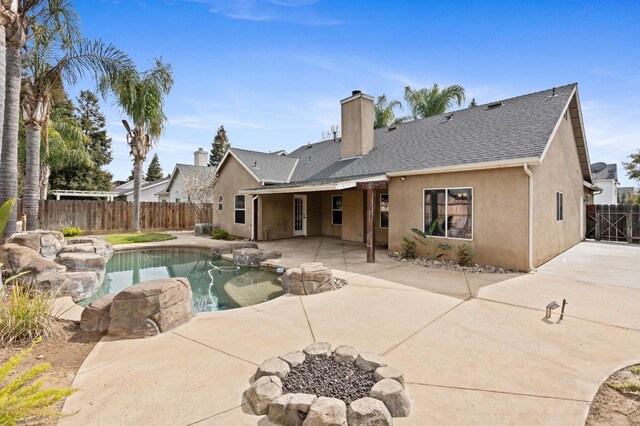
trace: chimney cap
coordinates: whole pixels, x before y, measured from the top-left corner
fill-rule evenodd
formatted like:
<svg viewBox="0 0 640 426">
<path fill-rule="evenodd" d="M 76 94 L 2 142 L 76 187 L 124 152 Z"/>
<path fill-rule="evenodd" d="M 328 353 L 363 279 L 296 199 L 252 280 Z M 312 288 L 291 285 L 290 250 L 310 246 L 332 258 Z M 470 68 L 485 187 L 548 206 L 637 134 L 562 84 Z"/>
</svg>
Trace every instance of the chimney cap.
<svg viewBox="0 0 640 426">
<path fill-rule="evenodd" d="M 362 93 L 362 91 L 360 90 L 353 90 L 352 92 L 352 96 L 354 96 Z"/>
</svg>

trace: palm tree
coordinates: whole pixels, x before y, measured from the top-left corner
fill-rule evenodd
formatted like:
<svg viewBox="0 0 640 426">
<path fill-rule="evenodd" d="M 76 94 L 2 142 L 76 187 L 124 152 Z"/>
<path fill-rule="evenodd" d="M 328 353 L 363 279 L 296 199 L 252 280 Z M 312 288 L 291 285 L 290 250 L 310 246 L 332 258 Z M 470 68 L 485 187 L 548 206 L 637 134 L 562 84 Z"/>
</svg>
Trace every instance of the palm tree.
<svg viewBox="0 0 640 426">
<path fill-rule="evenodd" d="M 375 116 L 374 121 L 374 129 L 382 128 L 403 123 L 406 119 L 403 117 L 396 117 L 394 111 L 395 108 L 403 109 L 401 102 L 396 100 L 388 101 L 385 94 L 378 97 L 374 107 Z"/>
<path fill-rule="evenodd" d="M 5 61 L 6 71 L 2 74 L 6 76 L 5 82 L 4 99 L 2 115 L 2 140 L 0 158 L 0 203 L 17 197 L 18 183 L 18 163 L 17 159 L 20 107 L 22 56 L 22 51 L 27 41 L 31 26 L 38 21 L 58 24 L 68 39 L 72 37 L 76 27 L 63 25 L 71 9 L 67 0 L 0 0 L 2 7 L 1 11 L 8 17 L 5 32 L 6 48 Z M 0 238 L 0 242 L 16 231 L 16 211 L 14 208 L 4 233 Z"/>
<path fill-rule="evenodd" d="M 40 172 L 41 163 L 40 159 L 41 141 L 45 143 L 44 149 L 45 155 L 49 155 L 48 136 L 48 123 L 52 105 L 52 97 L 55 90 L 60 90 L 63 81 L 73 84 L 87 71 L 93 72 L 97 79 L 104 77 L 110 79 L 132 66 L 130 59 L 122 52 L 110 45 L 106 45 L 101 41 L 80 40 L 73 43 L 65 35 L 58 25 L 38 25 L 34 26 L 33 42 L 25 58 L 25 68 L 27 72 L 23 83 L 22 111 L 26 132 L 26 156 L 25 185 L 23 199 L 23 209 L 27 219 L 27 230 L 34 230 L 37 226 L 37 217 L 41 183 Z M 45 171 L 48 179 L 49 170 L 47 165 Z M 66 25 L 73 25 L 73 21 L 67 21 Z"/>
<path fill-rule="evenodd" d="M 160 59 L 156 59 L 153 68 L 142 73 L 132 70 L 127 71 L 113 79 L 102 79 L 101 88 L 105 96 L 109 91 L 114 94 L 117 103 L 124 114 L 131 118 L 133 125 L 132 130 L 126 120 L 122 120 L 127 132 L 127 141 L 130 147 L 134 165 L 134 211 L 133 224 L 135 232 L 140 232 L 140 219 L 139 215 L 142 174 L 142 165 L 150 149 L 162 134 L 167 120 L 163 110 L 165 97 L 169 94 L 174 82 L 170 64 L 164 64 Z"/>
<path fill-rule="evenodd" d="M 4 109 L 5 99 L 6 79 L 6 30 L 7 28 L 15 18 L 17 13 L 17 4 L 11 0 L 0 0 L 0 154 L 2 151 L 2 130 L 4 119 Z M 2 236 L 0 233 L 0 240 Z"/>
<path fill-rule="evenodd" d="M 446 87 L 441 90 L 435 82 L 431 88 L 425 88 L 414 90 L 407 86 L 405 88 L 405 93 L 404 97 L 410 109 L 414 119 L 418 119 L 443 114 L 455 104 L 460 107 L 465 99 L 465 89 L 459 85 L 454 85 Z"/>
</svg>

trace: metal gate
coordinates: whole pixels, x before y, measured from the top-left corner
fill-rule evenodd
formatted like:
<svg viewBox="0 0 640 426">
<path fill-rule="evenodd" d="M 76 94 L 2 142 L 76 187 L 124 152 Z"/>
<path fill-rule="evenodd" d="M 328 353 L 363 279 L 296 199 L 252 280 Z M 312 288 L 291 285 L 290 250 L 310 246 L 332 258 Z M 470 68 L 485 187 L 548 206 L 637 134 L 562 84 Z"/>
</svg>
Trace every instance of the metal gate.
<svg viewBox="0 0 640 426">
<path fill-rule="evenodd" d="M 635 205 L 626 204 L 622 205 L 587 205 L 586 216 L 586 225 L 587 223 L 586 236 L 587 239 L 594 239 L 598 241 L 610 241 L 619 242 L 640 243 L 640 205 Z"/>
</svg>

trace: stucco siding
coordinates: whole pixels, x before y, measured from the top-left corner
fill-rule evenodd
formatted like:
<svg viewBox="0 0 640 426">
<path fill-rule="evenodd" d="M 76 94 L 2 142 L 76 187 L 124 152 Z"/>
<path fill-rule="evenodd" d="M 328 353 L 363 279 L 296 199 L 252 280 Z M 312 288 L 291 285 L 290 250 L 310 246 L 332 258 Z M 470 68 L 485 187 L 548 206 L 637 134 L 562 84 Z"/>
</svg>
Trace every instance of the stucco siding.
<svg viewBox="0 0 640 426">
<path fill-rule="evenodd" d="M 332 196 L 337 195 L 342 195 L 342 191 L 333 191 L 329 192 L 321 192 L 321 208 L 322 216 L 321 214 L 322 230 L 321 228 L 322 235 L 341 238 L 342 236 L 342 225 L 332 225 Z"/>
<path fill-rule="evenodd" d="M 259 239 L 266 240 L 289 238 L 293 237 L 293 194 L 274 194 L 272 195 L 264 195 L 259 197 L 260 202 L 259 207 L 259 227 L 260 231 L 259 235 Z"/>
<path fill-rule="evenodd" d="M 532 168 L 534 179 L 534 221 L 533 225 L 534 239 L 533 260 L 536 267 L 581 241 L 580 228 L 581 199 L 584 195 L 583 178 L 573 131 L 568 115 L 563 117 L 541 165 Z M 563 220 L 557 220 L 556 214 L 557 198 L 556 192 L 562 192 L 563 208 Z"/>
<path fill-rule="evenodd" d="M 599 193 L 594 196 L 594 204 L 617 204 L 617 185 L 613 179 L 609 179 L 605 180 L 595 180 L 594 182 L 596 186 L 602 188 L 602 192 Z"/>
<path fill-rule="evenodd" d="M 347 190 L 342 191 L 343 201 L 343 208 L 342 231 L 341 238 L 346 241 L 363 242 L 365 237 L 364 226 L 364 221 L 365 209 L 363 191 L 355 190 Z"/>
<path fill-rule="evenodd" d="M 218 181 L 214 189 L 214 198 L 213 196 L 214 208 L 213 221 L 214 225 L 223 229 L 234 235 L 246 238 L 251 238 L 251 227 L 253 211 L 252 204 L 252 195 L 245 195 L 245 224 L 235 224 L 235 197 L 240 190 L 256 187 L 260 185 L 235 158 L 229 156 L 219 171 Z M 221 194 L 223 198 L 223 208 L 221 212 L 218 208 L 218 198 Z"/>
<path fill-rule="evenodd" d="M 528 238 L 528 179 L 522 168 L 503 168 L 498 169 L 413 176 L 407 176 L 404 181 L 400 178 L 391 178 L 389 184 L 390 205 L 389 250 L 400 252 L 404 236 L 413 239 L 411 228 L 423 229 L 424 216 L 423 195 L 424 189 L 471 187 L 473 191 L 473 236 L 472 240 L 436 238 L 438 243 L 447 243 L 453 247 L 447 254 L 454 259 L 457 245 L 467 244 L 473 247 L 475 252 L 475 262 L 479 263 L 523 270 L 527 270 Z M 426 255 L 425 247 L 418 243 L 417 247 L 420 255 Z"/>
</svg>

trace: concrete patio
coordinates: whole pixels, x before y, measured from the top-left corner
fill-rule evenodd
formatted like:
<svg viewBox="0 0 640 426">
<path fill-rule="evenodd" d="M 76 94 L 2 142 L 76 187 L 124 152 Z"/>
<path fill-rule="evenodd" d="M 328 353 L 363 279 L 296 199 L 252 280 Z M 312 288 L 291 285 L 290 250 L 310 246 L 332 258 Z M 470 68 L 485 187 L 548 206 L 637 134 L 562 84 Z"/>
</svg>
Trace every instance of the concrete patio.
<svg viewBox="0 0 640 426">
<path fill-rule="evenodd" d="M 191 322 L 164 335 L 145 340 L 111 341 L 105 337 L 85 360 L 72 385 L 80 391 L 67 399 L 63 412 L 77 414 L 61 419 L 60 424 L 71 425 L 99 424 L 244 425 L 267 424 L 265 419 L 249 414 L 241 396 L 258 364 L 267 358 L 302 348 L 315 341 L 354 345 L 359 349 L 380 352 L 390 365 L 403 370 L 414 409 L 408 419 L 395 419 L 398 425 L 429 424 L 520 424 L 583 425 L 593 397 L 602 381 L 619 368 L 640 362 L 640 285 L 640 246 L 582 243 L 540 268 L 538 273 L 506 277 L 431 270 L 390 260 L 381 249 L 375 265 L 366 264 L 361 246 L 303 239 L 260 244 L 284 252 L 283 266 L 317 259 L 334 268 L 336 275 L 349 279 L 349 285 L 337 291 L 313 296 L 286 296 L 252 307 L 197 315 Z M 550 301 L 569 300 L 564 321 L 544 321 L 544 306 Z"/>
</svg>

